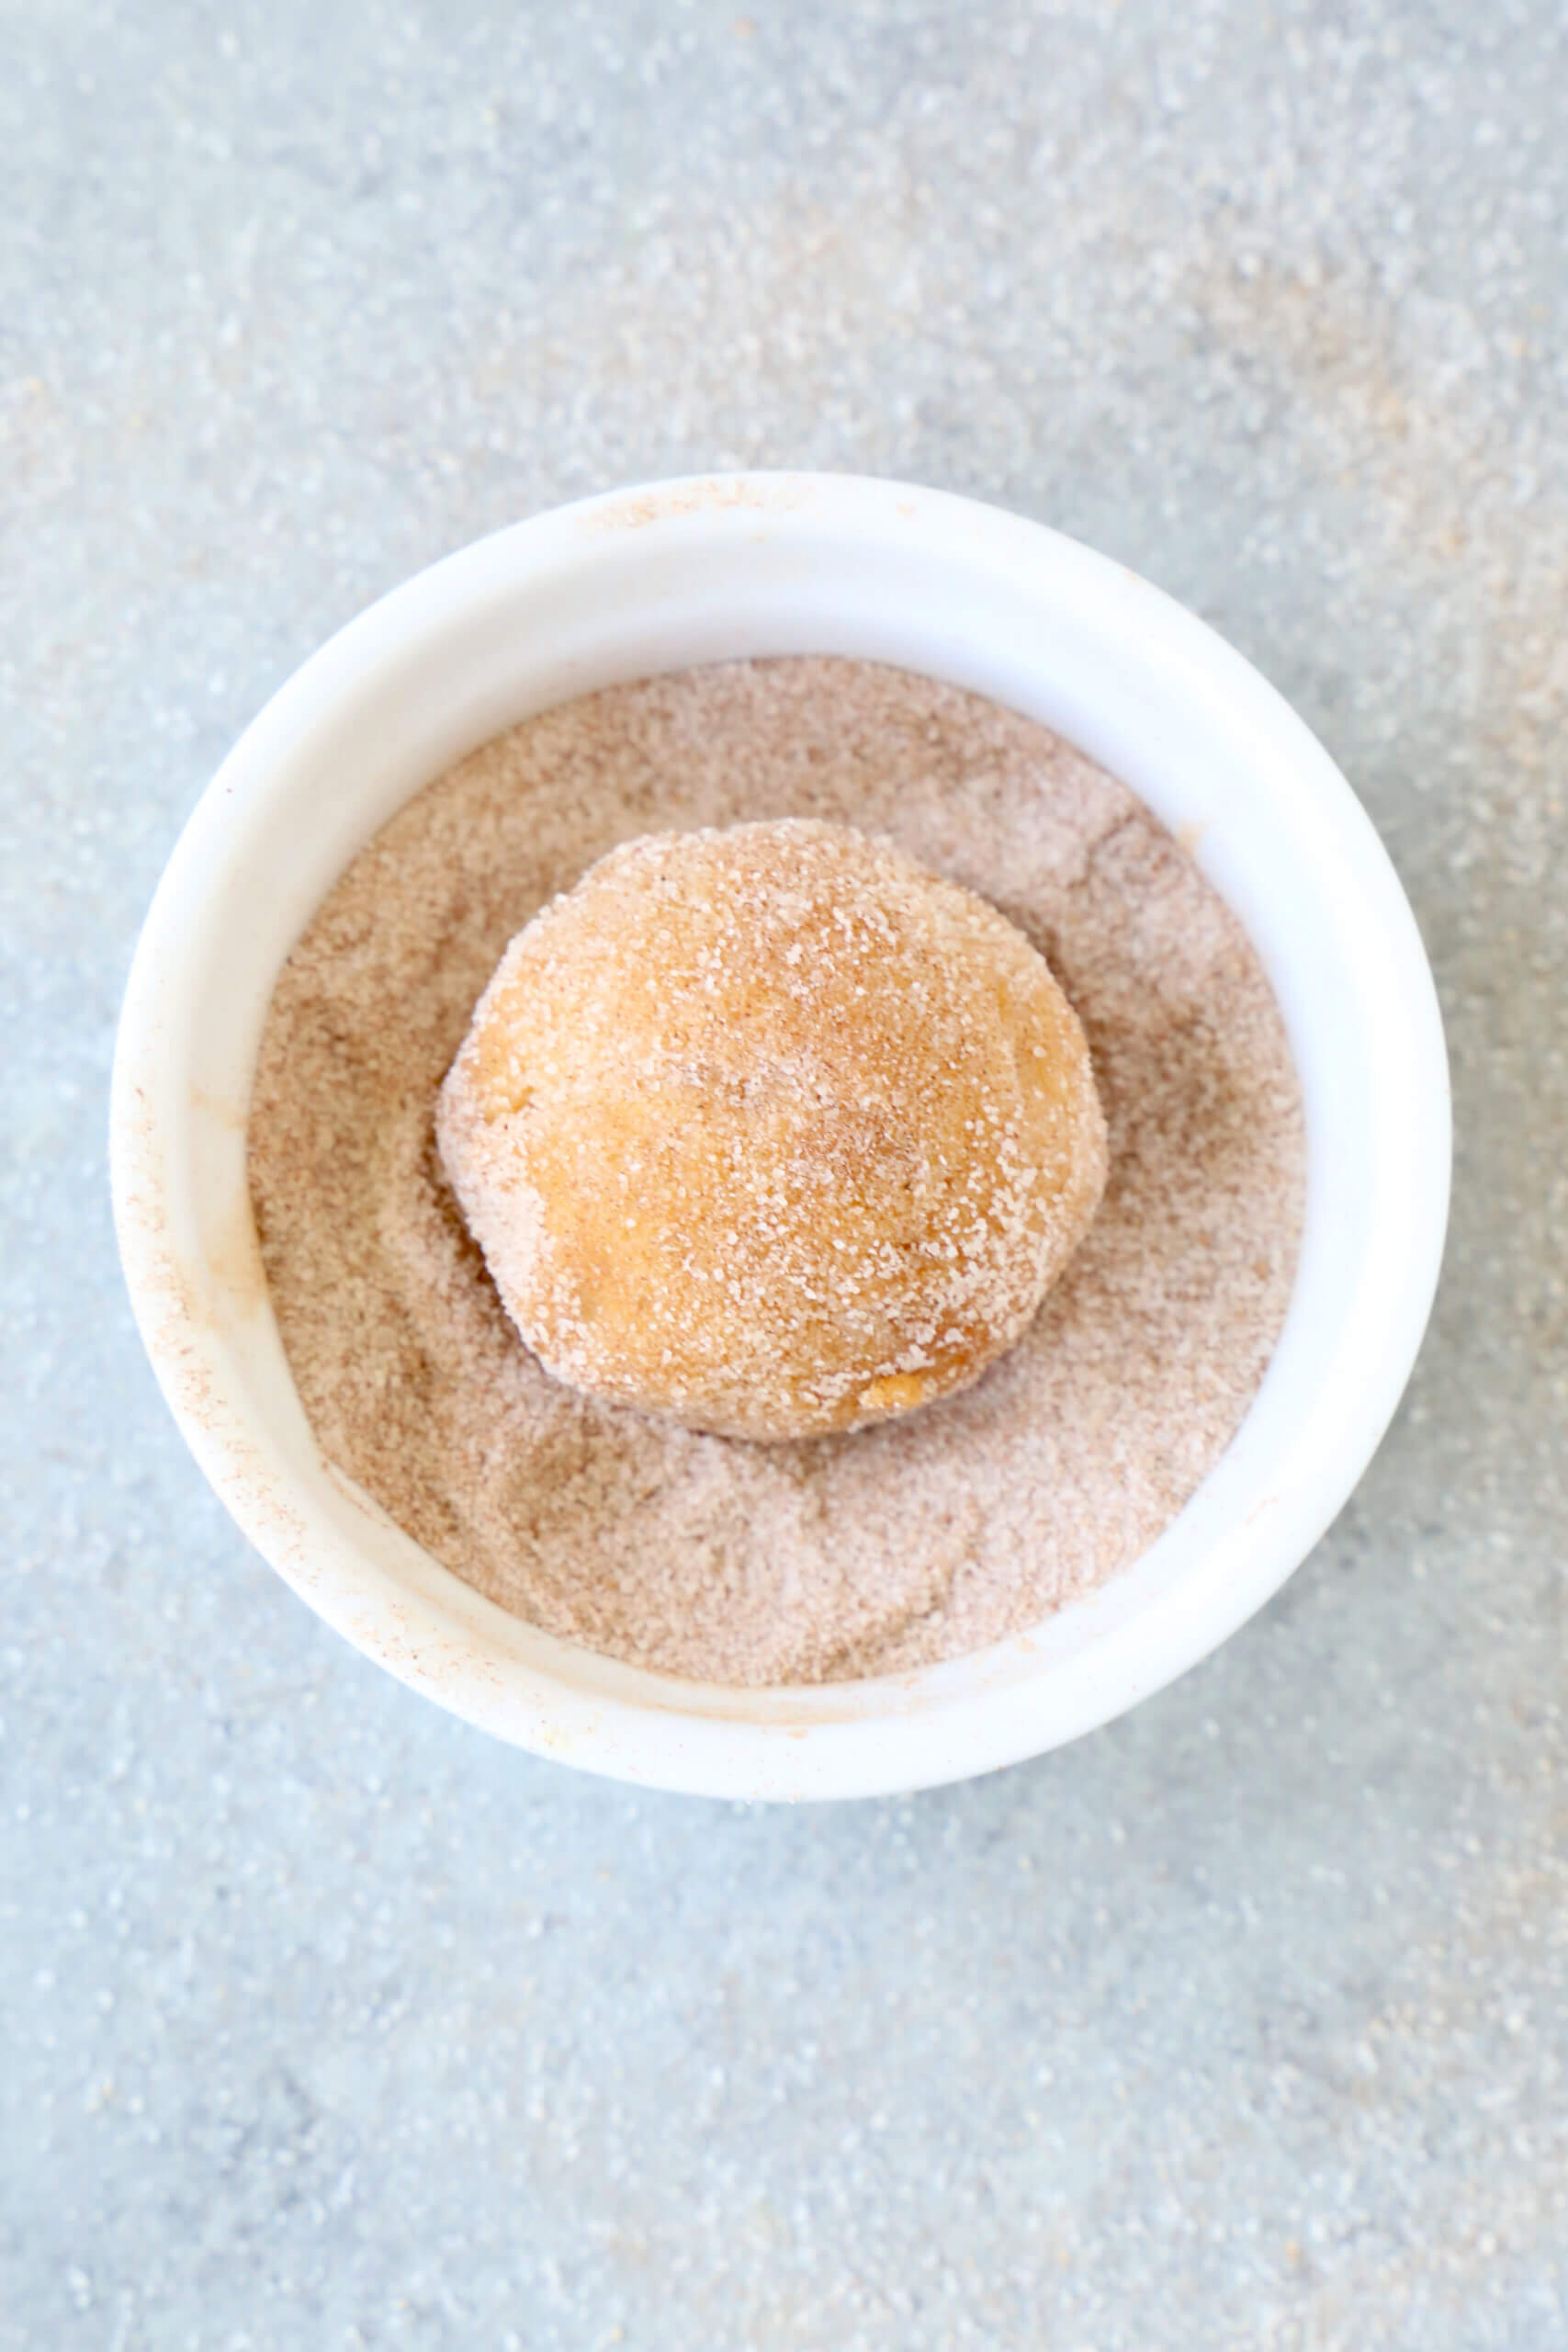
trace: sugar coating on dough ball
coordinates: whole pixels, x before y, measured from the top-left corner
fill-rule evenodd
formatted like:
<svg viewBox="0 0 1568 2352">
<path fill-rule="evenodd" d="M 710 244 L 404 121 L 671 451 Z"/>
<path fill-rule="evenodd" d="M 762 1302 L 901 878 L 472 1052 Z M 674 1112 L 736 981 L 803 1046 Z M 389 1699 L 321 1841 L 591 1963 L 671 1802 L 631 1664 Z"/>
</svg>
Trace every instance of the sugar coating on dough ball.
<svg viewBox="0 0 1568 2352">
<path fill-rule="evenodd" d="M 1106 1177 L 1106 1133 L 1081 1025 L 1040 954 L 994 907 L 849 827 L 795 820 L 645 838 L 617 847 L 525 926 L 507 947 L 440 1093 L 436 1129 L 443 1164 L 509 1315 L 547 1370 L 586 1393 L 733 1437 L 779 1441 L 882 1420 L 965 1385 L 1023 1332 L 1093 1216 Z"/>
</svg>

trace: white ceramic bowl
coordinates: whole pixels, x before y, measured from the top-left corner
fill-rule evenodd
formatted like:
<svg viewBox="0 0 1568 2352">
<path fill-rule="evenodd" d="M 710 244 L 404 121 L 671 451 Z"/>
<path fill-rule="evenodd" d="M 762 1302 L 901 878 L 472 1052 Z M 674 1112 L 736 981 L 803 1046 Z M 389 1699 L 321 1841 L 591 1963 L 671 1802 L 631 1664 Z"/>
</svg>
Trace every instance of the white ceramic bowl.
<svg viewBox="0 0 1568 2352">
<path fill-rule="evenodd" d="M 1408 1376 L 1435 1289 L 1446 1218 L 1451 1141 L 1445 1054 L 1430 971 L 1401 888 L 1367 818 L 1326 753 L 1264 679 L 1194 616 L 1118 564 L 1039 526 L 959 498 L 871 479 L 783 474 L 688 480 L 593 499 L 506 529 L 423 572 L 346 627 L 283 687 L 233 750 L 194 812 L 161 882 L 135 959 L 119 1032 L 112 1103 L 113 1186 L 120 1248 L 137 1317 L 164 1391 L 198 1462 L 244 1532 L 301 1597 L 356 1647 L 453 1712 L 525 1747 L 637 1782 L 732 1797 L 851 1797 L 969 1776 L 1043 1751 L 1117 1715 L 1201 1658 L 1274 1593 L 1344 1503 L 1382 1434 Z M 739 1690 L 684 1683 L 607 1660 L 529 1628 L 442 1568 L 321 1457 L 300 1408 L 270 1309 L 247 1197 L 244 1135 L 254 1057 L 275 977 L 310 914 L 361 845 L 420 786 L 500 729 L 558 701 L 614 683 L 723 658 L 810 652 L 874 658 L 957 683 L 1049 724 L 1132 786 L 1188 845 L 1256 942 L 1280 1000 L 1303 1086 L 1309 1160 L 1304 1234 L 1292 1304 L 1272 1365 L 1241 1430 L 1185 1510 L 1135 1565 L 1029 1633 L 935 1669 L 828 1688 Z"/>
</svg>

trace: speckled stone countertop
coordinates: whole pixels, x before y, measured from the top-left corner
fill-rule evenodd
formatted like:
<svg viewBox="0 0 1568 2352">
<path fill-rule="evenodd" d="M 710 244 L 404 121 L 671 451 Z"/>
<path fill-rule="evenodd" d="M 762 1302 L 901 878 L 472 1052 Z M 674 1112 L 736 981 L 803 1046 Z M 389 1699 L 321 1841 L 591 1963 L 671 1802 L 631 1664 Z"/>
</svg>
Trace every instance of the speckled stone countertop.
<svg viewBox="0 0 1568 2352">
<path fill-rule="evenodd" d="M 4 1790 L 0 1793 L 0 2348 L 345 2352 L 356 2346 L 706 2352 L 983 2346 L 1026 2352 L 1558 2352 L 1568 2341 L 1568 1775 L 1563 1560 L 1568 1530 L 1568 19 L 1549 0 L 1319 6 L 843 0 L 711 5 L 125 7 L 6 8 L 0 138 L 0 690 L 5 701 Z M 914 1800 L 788 1813 L 638 1795 L 502 1749 L 400 1690 L 321 1627 L 247 1550 L 207 1492 L 154 1392 L 118 1280 L 105 1192 L 105 1080 L 134 931 L 179 824 L 231 739 L 310 649 L 382 589 L 478 533 L 591 488 L 736 462 L 860 468 L 965 490 L 1052 521 L 1146 572 L 1212 619 L 1292 697 L 1365 797 L 1433 950 L 1454 1056 L 1459 1142 L 1451 1249 L 1433 1329 L 1405 1407 L 1353 1503 L 1279 1600 L 1199 1671 L 1111 1728 L 1035 1765 Z"/>
</svg>

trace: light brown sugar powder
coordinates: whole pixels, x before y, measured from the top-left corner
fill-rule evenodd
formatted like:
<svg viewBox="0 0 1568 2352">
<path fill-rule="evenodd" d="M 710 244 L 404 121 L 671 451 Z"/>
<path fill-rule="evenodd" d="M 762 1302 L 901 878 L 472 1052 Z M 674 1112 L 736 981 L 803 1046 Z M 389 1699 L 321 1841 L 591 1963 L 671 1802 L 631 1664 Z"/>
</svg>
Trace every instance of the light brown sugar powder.
<svg viewBox="0 0 1568 2352">
<path fill-rule="evenodd" d="M 272 1297 L 293 1374 L 323 1451 L 442 1562 L 503 1606 L 549 1631 L 637 1664 L 721 1684 L 811 1682 L 896 1671 L 953 1657 L 1028 1626 L 1136 1557 L 1180 1509 L 1235 1430 L 1265 1370 L 1290 1298 L 1304 1177 L 1300 1096 L 1281 1022 L 1257 957 L 1225 906 L 1134 795 L 1041 727 L 970 694 L 876 664 L 795 658 L 710 667 L 612 689 L 539 716 L 488 744 L 419 794 L 360 854 L 320 910 L 279 978 L 262 1046 L 249 1136 L 252 1193 Z M 511 1326 L 448 1189 L 434 1143 L 437 1092 L 508 939 L 612 846 L 638 835 L 780 817 L 822 818 L 881 836 L 995 904 L 1045 956 L 1085 1026 L 1110 1134 L 1110 1181 L 1090 1230 L 1024 1337 L 971 1388 L 883 1426 L 773 1445 L 705 1434 L 581 1396 L 547 1374 Z"/>
</svg>

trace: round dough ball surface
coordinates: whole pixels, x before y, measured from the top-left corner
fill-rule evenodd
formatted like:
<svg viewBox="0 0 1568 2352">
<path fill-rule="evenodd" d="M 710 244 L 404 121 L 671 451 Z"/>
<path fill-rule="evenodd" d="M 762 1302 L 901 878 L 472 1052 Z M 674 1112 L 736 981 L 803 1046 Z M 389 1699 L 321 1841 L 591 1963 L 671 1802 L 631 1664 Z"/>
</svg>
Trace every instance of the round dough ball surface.
<svg viewBox="0 0 1568 2352">
<path fill-rule="evenodd" d="M 1022 1333 L 1092 1217 L 1106 1179 L 1106 1133 L 1080 1024 L 1039 953 L 988 903 L 847 827 L 795 820 L 645 838 L 616 848 L 533 919 L 507 947 L 440 1093 L 436 1134 L 448 1177 L 513 1322 L 548 1371 L 584 1392 L 729 1436 L 779 1441 L 882 1420 L 966 1385 Z"/>
</svg>

